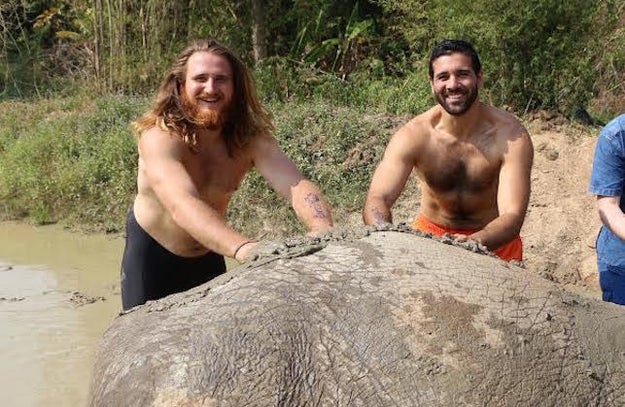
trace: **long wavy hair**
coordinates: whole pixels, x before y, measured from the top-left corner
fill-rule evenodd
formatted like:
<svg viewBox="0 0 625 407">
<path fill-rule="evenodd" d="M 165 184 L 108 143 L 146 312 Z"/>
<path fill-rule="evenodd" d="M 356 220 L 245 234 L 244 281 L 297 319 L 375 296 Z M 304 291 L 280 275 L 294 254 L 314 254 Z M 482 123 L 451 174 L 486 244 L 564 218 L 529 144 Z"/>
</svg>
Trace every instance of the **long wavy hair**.
<svg viewBox="0 0 625 407">
<path fill-rule="evenodd" d="M 213 38 L 194 40 L 190 45 L 179 54 L 172 67 L 162 80 L 153 106 L 131 125 L 134 132 L 137 137 L 149 129 L 156 126 L 177 136 L 194 152 L 199 151 L 198 128 L 186 112 L 181 97 L 182 88 L 184 85 L 188 60 L 195 52 L 207 52 L 224 57 L 229 61 L 233 72 L 234 92 L 232 101 L 233 105 L 222 129 L 222 133 L 229 155 L 234 156 L 248 145 L 252 138 L 264 135 L 272 135 L 275 130 L 272 115 L 264 108 L 259 99 L 254 81 L 247 67 L 234 53 Z"/>
</svg>

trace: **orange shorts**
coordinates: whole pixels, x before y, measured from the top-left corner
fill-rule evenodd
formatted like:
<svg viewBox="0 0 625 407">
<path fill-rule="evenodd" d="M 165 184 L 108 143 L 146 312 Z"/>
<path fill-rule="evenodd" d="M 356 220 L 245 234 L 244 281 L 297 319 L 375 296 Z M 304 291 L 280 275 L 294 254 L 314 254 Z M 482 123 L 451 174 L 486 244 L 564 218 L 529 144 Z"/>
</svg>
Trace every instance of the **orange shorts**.
<svg viewBox="0 0 625 407">
<path fill-rule="evenodd" d="M 413 229 L 426 233 L 430 233 L 435 236 L 441 236 L 445 234 L 454 234 L 469 235 L 478 231 L 479 230 L 454 229 L 441 226 L 434 223 L 424 216 L 420 214 L 415 221 L 411 225 Z M 493 251 L 493 253 L 504 260 L 508 261 L 515 260 L 522 261 L 522 240 L 518 234 L 513 240 Z"/>
</svg>

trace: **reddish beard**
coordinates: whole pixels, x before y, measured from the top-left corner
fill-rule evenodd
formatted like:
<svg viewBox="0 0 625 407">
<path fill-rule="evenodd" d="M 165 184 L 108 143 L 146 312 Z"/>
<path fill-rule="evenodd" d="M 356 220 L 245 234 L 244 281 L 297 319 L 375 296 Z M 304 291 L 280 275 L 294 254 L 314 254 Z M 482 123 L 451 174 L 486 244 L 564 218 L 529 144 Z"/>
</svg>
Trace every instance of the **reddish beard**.
<svg viewBox="0 0 625 407">
<path fill-rule="evenodd" d="M 184 112 L 191 122 L 197 126 L 211 130 L 217 130 L 221 129 L 228 118 L 231 105 L 230 103 L 224 107 L 217 110 L 209 109 L 201 109 L 196 99 L 189 99 L 185 92 L 182 92 L 181 99 Z"/>
</svg>

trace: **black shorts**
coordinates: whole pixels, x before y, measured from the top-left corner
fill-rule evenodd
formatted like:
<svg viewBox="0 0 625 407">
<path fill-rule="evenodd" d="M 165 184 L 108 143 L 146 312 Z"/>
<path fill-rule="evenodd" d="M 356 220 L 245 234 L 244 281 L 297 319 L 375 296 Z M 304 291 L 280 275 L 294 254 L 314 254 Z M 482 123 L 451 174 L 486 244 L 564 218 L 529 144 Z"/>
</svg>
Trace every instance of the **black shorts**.
<svg viewBox="0 0 625 407">
<path fill-rule="evenodd" d="M 213 252 L 199 257 L 183 257 L 175 255 L 163 247 L 146 232 L 137 222 L 131 206 L 127 218 L 126 240 L 121 269 L 121 292 L 123 309 L 126 310 L 150 300 L 158 299 L 174 293 L 181 292 L 200 285 L 226 272 L 226 265 L 223 256 Z"/>
</svg>

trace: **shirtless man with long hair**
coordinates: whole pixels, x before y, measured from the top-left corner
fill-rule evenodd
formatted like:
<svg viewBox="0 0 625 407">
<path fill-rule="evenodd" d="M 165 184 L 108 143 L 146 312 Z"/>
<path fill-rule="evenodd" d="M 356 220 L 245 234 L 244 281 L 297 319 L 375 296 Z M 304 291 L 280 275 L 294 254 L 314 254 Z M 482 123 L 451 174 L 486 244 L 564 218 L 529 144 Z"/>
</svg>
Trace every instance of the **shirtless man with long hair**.
<svg viewBox="0 0 625 407">
<path fill-rule="evenodd" d="M 421 185 L 421 212 L 413 224 L 413 228 L 436 235 L 448 233 L 462 240 L 470 239 L 479 242 L 505 260 L 522 260 L 522 243 L 519 235 L 525 216 L 530 194 L 530 176 L 533 158 L 533 148 L 529 134 L 515 116 L 479 101 L 478 92 L 482 84 L 482 70 L 478 55 L 470 43 L 460 40 L 446 40 L 435 46 L 430 56 L 429 73 L 431 87 L 438 104 L 410 121 L 393 136 L 387 147 L 383 158 L 373 176 L 363 213 L 365 224 L 380 224 L 392 222 L 391 208 L 402 191 L 409 176 L 414 169 Z"/>
<path fill-rule="evenodd" d="M 163 79 L 153 107 L 132 125 L 138 138 L 139 162 L 137 183 L 138 192 L 128 216 L 126 242 L 121 271 L 123 308 L 128 309 L 137 305 L 197 286 L 225 272 L 224 255 L 244 262 L 258 242 L 232 229 L 227 223 L 226 214 L 230 199 L 249 170 L 256 169 L 276 192 L 290 202 L 296 214 L 311 233 L 322 232 L 332 226 L 331 211 L 319 188 L 306 179 L 278 145 L 273 135 L 274 129 L 271 116 L 260 103 L 251 75 L 241 60 L 227 48 L 213 39 L 195 41 L 179 55 L 173 66 Z"/>
</svg>

